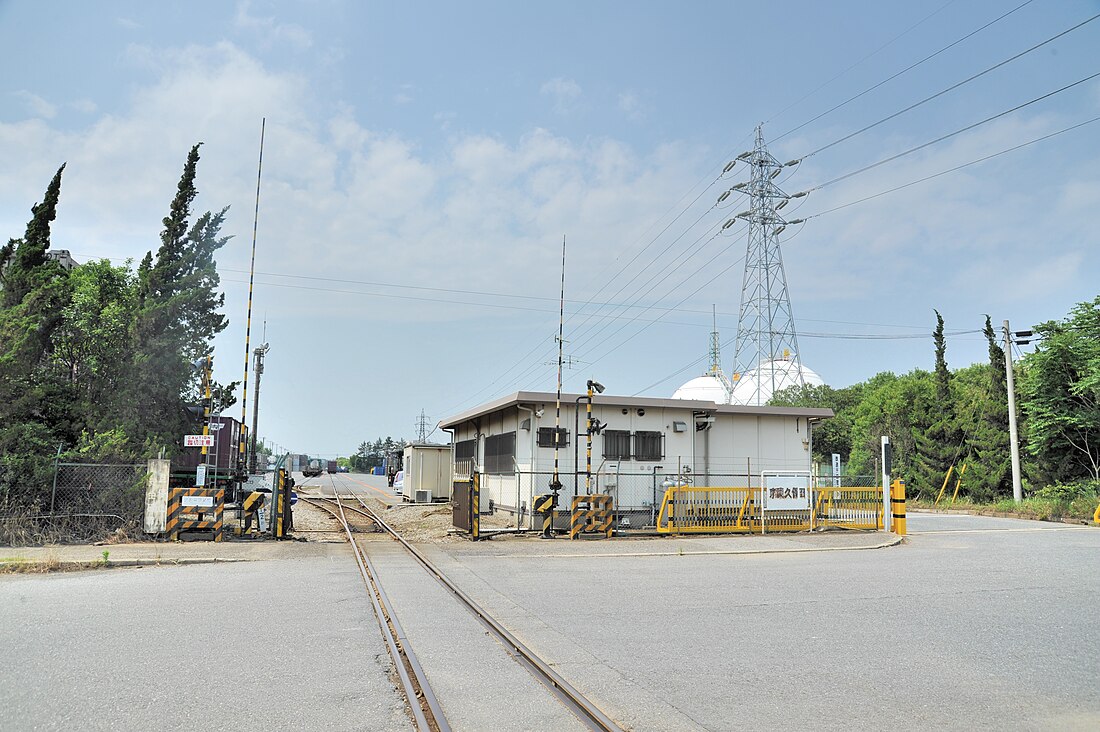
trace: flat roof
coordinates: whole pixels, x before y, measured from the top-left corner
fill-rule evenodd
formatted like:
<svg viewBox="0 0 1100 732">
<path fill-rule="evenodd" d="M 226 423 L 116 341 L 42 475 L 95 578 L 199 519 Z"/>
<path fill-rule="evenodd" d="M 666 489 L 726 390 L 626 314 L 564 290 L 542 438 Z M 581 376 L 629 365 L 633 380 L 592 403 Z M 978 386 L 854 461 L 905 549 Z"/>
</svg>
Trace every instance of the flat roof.
<svg viewBox="0 0 1100 732">
<path fill-rule="evenodd" d="M 735 405 L 720 405 L 710 401 L 688 400 L 658 397 L 632 397 L 597 394 L 592 401 L 594 405 L 629 407 L 687 409 L 695 411 L 708 411 L 720 414 L 736 414 L 766 416 L 787 416 L 823 419 L 835 416 L 833 410 L 828 408 L 817 408 Z M 439 428 L 447 429 L 488 414 L 521 404 L 543 403 L 554 403 L 558 397 L 554 392 L 543 392 L 519 391 L 439 421 Z M 571 404 L 586 394 L 562 393 L 561 400 L 563 405 Z"/>
</svg>

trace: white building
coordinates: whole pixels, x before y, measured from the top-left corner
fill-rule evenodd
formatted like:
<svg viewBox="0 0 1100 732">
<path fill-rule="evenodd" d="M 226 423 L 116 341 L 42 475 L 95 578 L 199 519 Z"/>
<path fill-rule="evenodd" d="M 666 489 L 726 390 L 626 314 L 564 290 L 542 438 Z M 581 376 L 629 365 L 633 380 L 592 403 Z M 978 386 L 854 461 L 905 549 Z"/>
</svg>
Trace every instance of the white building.
<svg viewBox="0 0 1100 732">
<path fill-rule="evenodd" d="M 728 405 L 708 400 L 596 395 L 591 413 L 605 428 L 592 437 L 591 484 L 586 490 L 586 408 L 584 395 L 562 394 L 557 469 L 562 507 L 568 508 L 571 496 L 588 492 L 612 494 L 620 516 L 626 515 L 633 526 L 645 525 L 658 507 L 666 487 L 679 481 L 699 486 L 760 486 L 763 472 L 810 472 L 812 463 L 812 424 L 833 416 L 831 409 Z M 439 426 L 453 434 L 453 459 L 457 462 L 473 460 L 482 475 L 481 507 L 514 511 L 517 506 L 527 516 L 533 496 L 549 492 L 554 473 L 555 393 L 518 392 L 443 420 Z"/>
</svg>

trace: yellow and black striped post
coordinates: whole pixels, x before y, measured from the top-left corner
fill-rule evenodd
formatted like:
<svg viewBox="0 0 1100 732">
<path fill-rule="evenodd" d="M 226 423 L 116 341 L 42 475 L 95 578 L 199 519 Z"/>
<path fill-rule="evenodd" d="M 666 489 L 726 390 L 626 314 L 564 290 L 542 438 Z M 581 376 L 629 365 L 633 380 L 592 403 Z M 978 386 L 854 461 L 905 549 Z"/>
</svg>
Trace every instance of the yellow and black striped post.
<svg viewBox="0 0 1100 732">
<path fill-rule="evenodd" d="M 203 376 L 204 403 L 203 412 L 203 437 L 210 436 L 210 423 L 212 412 L 212 362 L 213 358 L 212 354 L 207 354 L 204 367 Z M 205 463 L 205 459 L 209 451 L 207 446 L 204 443 L 201 448 L 202 462 Z"/>
<path fill-rule="evenodd" d="M 905 483 L 903 480 L 895 480 L 891 485 L 891 493 L 892 527 L 893 533 L 902 536 L 906 535 L 906 506 Z"/>
<path fill-rule="evenodd" d="M 533 509 L 536 514 L 542 514 L 543 518 L 542 531 L 543 538 L 551 538 L 553 529 L 553 516 L 556 503 L 554 494 L 543 494 L 535 497 L 533 503 Z"/>
<path fill-rule="evenodd" d="M 477 541 L 480 537 L 479 517 L 480 515 L 480 489 L 479 472 L 474 470 L 471 481 L 471 498 L 470 502 L 471 518 L 471 539 Z"/>
<path fill-rule="evenodd" d="M 593 382 L 589 379 L 587 389 L 586 420 L 586 471 L 585 494 L 591 494 L 591 482 L 592 472 L 591 468 L 592 440 L 592 428 L 593 424 L 592 419 Z"/>
<path fill-rule="evenodd" d="M 597 533 L 602 534 L 607 538 L 612 537 L 613 503 L 611 496 L 601 495 L 588 495 L 584 496 L 576 496 L 572 499 L 570 515 L 570 539 L 575 540 L 583 533 Z"/>
<path fill-rule="evenodd" d="M 224 497 L 224 490 L 193 487 L 187 488 L 173 488 L 169 490 L 167 509 L 166 533 L 171 540 L 178 540 L 180 531 L 212 531 L 214 541 L 222 541 Z"/>
</svg>

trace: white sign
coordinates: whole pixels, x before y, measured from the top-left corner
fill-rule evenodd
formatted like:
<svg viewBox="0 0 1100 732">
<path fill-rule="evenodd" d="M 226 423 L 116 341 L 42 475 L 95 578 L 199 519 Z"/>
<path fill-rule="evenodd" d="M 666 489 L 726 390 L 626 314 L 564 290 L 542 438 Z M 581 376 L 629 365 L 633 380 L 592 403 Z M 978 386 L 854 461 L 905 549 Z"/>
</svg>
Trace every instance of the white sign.
<svg viewBox="0 0 1100 732">
<path fill-rule="evenodd" d="M 796 510 L 808 510 L 810 506 L 810 498 L 809 475 L 765 475 L 762 491 L 763 497 L 763 507 L 765 511 Z"/>
<path fill-rule="evenodd" d="M 184 495 L 181 501 L 182 506 L 197 507 L 203 507 L 214 508 L 214 496 L 202 496 Z"/>
<path fill-rule="evenodd" d="M 205 484 L 205 482 L 207 467 L 205 464 L 200 464 L 196 470 L 196 479 L 195 483 L 196 487 L 203 487 Z"/>
<path fill-rule="evenodd" d="M 214 435 L 185 435 L 184 440 L 184 447 L 214 447 Z"/>
<path fill-rule="evenodd" d="M 832 453 L 832 463 L 833 485 L 835 487 L 841 487 L 841 467 L 840 454 L 836 453 Z"/>
</svg>

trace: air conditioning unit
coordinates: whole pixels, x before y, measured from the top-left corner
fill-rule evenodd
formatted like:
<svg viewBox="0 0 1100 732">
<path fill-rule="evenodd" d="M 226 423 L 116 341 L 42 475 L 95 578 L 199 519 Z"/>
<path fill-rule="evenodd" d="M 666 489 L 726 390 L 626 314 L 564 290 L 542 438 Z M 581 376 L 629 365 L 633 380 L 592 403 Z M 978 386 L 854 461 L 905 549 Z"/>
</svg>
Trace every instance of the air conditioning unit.
<svg viewBox="0 0 1100 732">
<path fill-rule="evenodd" d="M 432 491 L 425 489 L 417 489 L 415 492 L 415 503 L 432 503 Z"/>
</svg>

